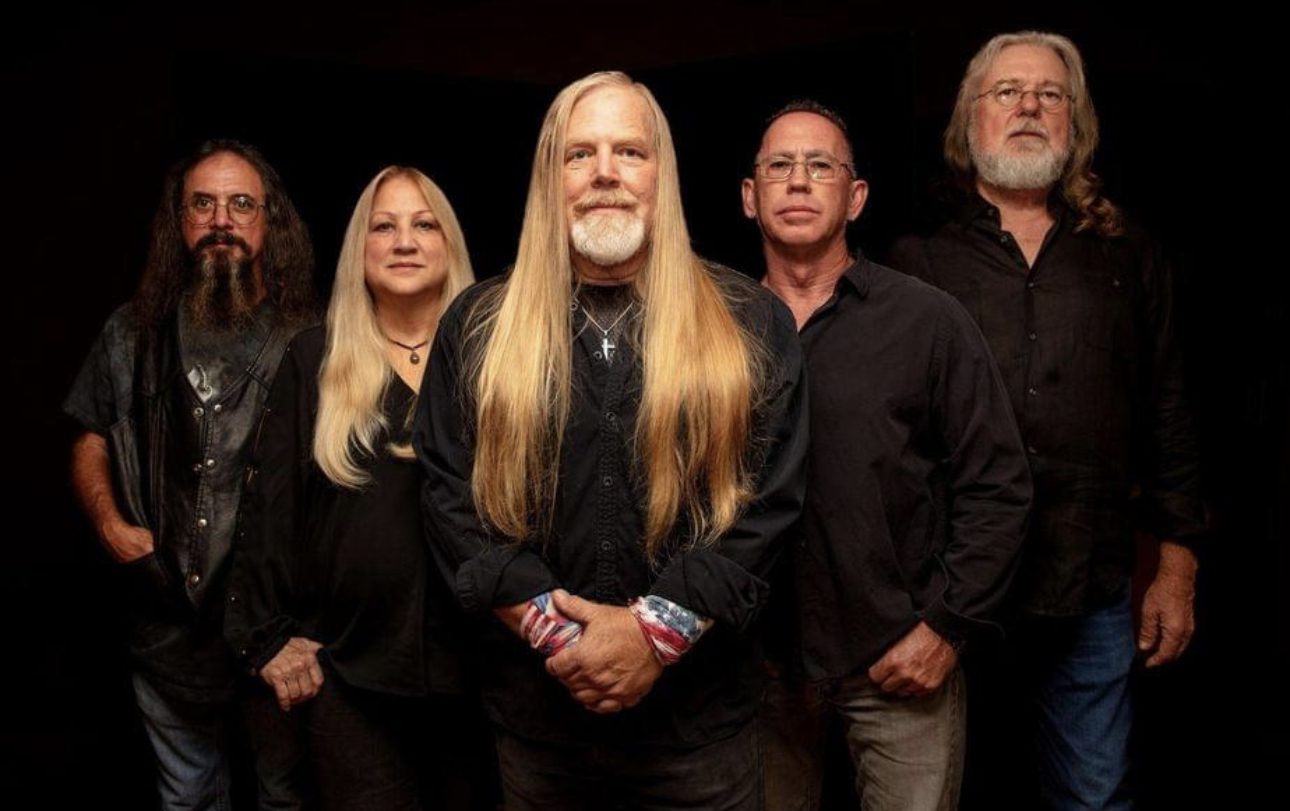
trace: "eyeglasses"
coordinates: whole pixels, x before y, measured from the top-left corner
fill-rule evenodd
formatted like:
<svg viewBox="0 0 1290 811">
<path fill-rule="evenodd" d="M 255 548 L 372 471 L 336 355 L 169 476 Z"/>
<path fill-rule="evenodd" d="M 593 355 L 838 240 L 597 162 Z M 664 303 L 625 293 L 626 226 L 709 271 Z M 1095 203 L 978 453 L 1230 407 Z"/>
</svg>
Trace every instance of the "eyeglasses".
<svg viewBox="0 0 1290 811">
<path fill-rule="evenodd" d="M 1041 108 L 1047 111 L 1057 110 L 1074 97 L 1059 88 L 1049 87 L 1038 89 L 1023 89 L 1014 85 L 1002 84 L 974 97 L 978 100 L 989 96 L 1003 109 L 1013 109 L 1020 105 L 1026 95 L 1033 94 Z"/>
<path fill-rule="evenodd" d="M 234 224 L 241 227 L 251 226 L 257 219 L 260 211 L 264 206 L 248 195 L 234 195 L 225 203 L 219 203 L 213 198 L 203 195 L 196 195 L 182 205 L 183 215 L 190 224 L 197 226 L 205 226 L 213 222 L 220 207 L 225 208 L 229 220 Z"/>
<path fill-rule="evenodd" d="M 759 175 L 764 179 L 772 181 L 783 181 L 789 179 L 797 165 L 802 165 L 811 179 L 815 181 L 827 182 L 836 179 L 840 171 L 844 170 L 854 176 L 856 171 L 848 164 L 825 157 L 813 157 L 800 160 L 792 160 L 783 156 L 767 158 L 753 164 Z"/>
</svg>

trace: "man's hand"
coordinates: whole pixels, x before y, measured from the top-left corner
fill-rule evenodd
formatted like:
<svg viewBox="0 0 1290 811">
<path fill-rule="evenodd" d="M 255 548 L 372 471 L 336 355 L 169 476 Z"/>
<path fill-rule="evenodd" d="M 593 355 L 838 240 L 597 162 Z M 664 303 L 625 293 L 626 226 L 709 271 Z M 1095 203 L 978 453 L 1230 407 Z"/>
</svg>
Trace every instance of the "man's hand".
<svg viewBox="0 0 1290 811">
<path fill-rule="evenodd" d="M 281 709 L 286 713 L 293 705 L 305 702 L 317 695 L 323 683 L 323 675 L 316 653 L 322 647 L 321 643 L 302 637 L 291 637 L 284 646 L 260 671 L 260 676 L 274 691 Z"/>
<path fill-rule="evenodd" d="M 894 645 L 868 671 L 869 678 L 885 692 L 905 696 L 918 696 L 930 694 L 939 688 L 945 679 L 957 665 L 959 656 L 952 646 L 925 623 L 920 621 L 909 633 Z"/>
<path fill-rule="evenodd" d="M 99 535 L 105 547 L 117 562 L 125 564 L 140 559 L 154 551 L 154 537 L 150 530 L 127 523 L 123 520 L 118 519 L 98 529 Z"/>
<path fill-rule="evenodd" d="M 1152 667 L 1175 661 L 1187 648 L 1195 628 L 1194 608 L 1197 561 L 1192 551 L 1174 542 L 1164 541 L 1160 545 L 1160 558 L 1156 576 L 1148 587 L 1143 600 L 1138 641 L 1138 649 L 1148 656 L 1144 665 Z"/>
<path fill-rule="evenodd" d="M 650 690 L 663 670 L 637 621 L 627 608 L 598 604 L 558 590 L 552 593 L 556 607 L 566 616 L 582 624 L 584 629 L 579 643 L 551 657 L 545 662 L 548 672 L 562 681 L 576 700 L 593 712 L 608 713 L 636 705 Z"/>
</svg>

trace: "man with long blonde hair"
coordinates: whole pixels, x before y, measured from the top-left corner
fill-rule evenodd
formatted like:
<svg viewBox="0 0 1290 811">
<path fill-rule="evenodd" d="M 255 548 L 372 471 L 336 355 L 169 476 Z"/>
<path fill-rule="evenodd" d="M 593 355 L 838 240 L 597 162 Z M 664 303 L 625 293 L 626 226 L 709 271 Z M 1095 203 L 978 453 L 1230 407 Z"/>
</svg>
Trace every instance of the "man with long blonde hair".
<svg viewBox="0 0 1290 811">
<path fill-rule="evenodd" d="M 964 193 L 959 214 L 927 240 L 909 240 L 896 248 L 894 263 L 955 295 L 976 317 L 1005 379 L 1034 477 L 1036 496 L 1026 548 L 1012 596 L 1016 615 L 1008 651 L 1021 663 L 1022 685 L 1034 716 L 1032 745 L 1045 806 L 1059 809 L 1124 809 L 1132 804 L 1126 781 L 1131 716 L 1129 679 L 1136 648 L 1150 668 L 1180 657 L 1192 633 L 1196 557 L 1191 547 L 1204 529 L 1195 440 L 1175 341 L 1170 270 L 1157 247 L 1106 198 L 1091 167 L 1098 127 L 1079 51 L 1067 37 L 1032 31 L 995 36 L 978 51 L 967 68 L 944 140 L 944 157 Z M 1159 538 L 1159 568 L 1145 592 L 1137 633 L 1129 600 L 1135 529 Z"/>
<path fill-rule="evenodd" d="M 486 634 L 485 700 L 496 727 L 507 807 L 514 809 L 632 807 L 760 808 L 756 745 L 751 725 L 760 683 L 756 641 L 748 632 L 763 603 L 780 536 L 800 511 L 805 433 L 801 360 L 789 312 L 749 280 L 698 258 L 689 247 L 670 129 L 650 91 L 621 73 L 597 73 L 566 86 L 547 112 L 537 145 L 518 257 L 507 277 L 470 290 L 444 315 L 431 360 L 415 448 L 429 471 L 425 503 L 431 533 L 467 610 L 497 615 Z"/>
</svg>

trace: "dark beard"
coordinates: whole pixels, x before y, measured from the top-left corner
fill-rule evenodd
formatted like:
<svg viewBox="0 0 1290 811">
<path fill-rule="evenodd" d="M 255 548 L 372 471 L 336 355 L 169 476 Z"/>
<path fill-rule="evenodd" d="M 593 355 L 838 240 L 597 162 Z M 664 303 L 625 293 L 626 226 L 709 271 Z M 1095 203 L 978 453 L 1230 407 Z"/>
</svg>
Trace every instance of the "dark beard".
<svg viewBox="0 0 1290 811">
<path fill-rule="evenodd" d="M 257 286 L 248 245 L 236 237 L 216 231 L 199 241 L 190 260 L 190 280 L 184 299 L 185 312 L 193 325 L 199 328 L 235 329 L 246 325 L 257 306 Z M 235 258 L 231 249 L 205 249 L 217 245 L 237 245 L 242 248 L 241 254 Z"/>
</svg>

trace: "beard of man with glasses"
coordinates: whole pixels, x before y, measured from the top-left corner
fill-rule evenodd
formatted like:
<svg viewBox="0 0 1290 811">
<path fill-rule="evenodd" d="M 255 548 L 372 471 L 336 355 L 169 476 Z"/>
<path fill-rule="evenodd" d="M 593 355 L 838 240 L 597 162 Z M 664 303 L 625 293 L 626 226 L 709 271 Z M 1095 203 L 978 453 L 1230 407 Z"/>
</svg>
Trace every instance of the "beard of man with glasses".
<svg viewBox="0 0 1290 811">
<path fill-rule="evenodd" d="M 313 257 L 308 234 L 274 171 L 256 149 L 233 141 L 210 141 L 170 170 L 153 223 L 147 261 L 137 294 L 110 316 L 84 363 L 63 408 L 83 430 L 73 446 L 72 484 L 101 543 L 117 563 L 114 575 L 127 618 L 135 695 L 155 755 L 162 809 L 227 807 L 230 795 L 230 752 L 237 728 L 252 735 L 261 807 L 296 808 L 301 804 L 295 738 L 266 688 L 243 674 L 221 633 L 227 596 L 223 574 L 231 555 L 250 442 L 280 360 L 293 334 L 314 320 Z"/>
</svg>

